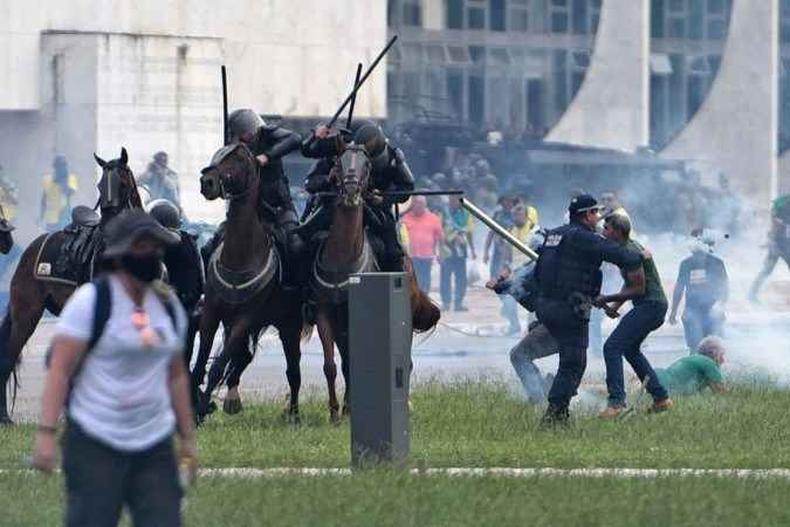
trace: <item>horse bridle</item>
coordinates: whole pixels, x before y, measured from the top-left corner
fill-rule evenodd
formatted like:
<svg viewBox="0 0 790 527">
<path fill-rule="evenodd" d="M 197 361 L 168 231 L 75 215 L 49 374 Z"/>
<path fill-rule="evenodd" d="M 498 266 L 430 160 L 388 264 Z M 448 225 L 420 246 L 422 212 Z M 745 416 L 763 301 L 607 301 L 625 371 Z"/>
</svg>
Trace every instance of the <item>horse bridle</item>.
<svg viewBox="0 0 790 527">
<path fill-rule="evenodd" d="M 125 166 L 114 166 L 111 170 L 107 171 L 103 170 L 102 178 L 104 181 L 105 191 L 109 196 L 105 199 L 112 204 L 112 189 L 110 179 L 111 176 L 119 178 L 118 189 L 120 189 L 123 181 L 120 174 L 117 173 L 122 170 L 126 173 L 133 189 L 132 190 L 136 190 L 137 186 L 136 181 L 130 169 Z M 124 201 L 123 196 L 119 197 L 117 208 L 123 210 L 133 208 L 131 195 L 131 189 L 130 194 Z M 102 193 L 100 189 L 100 194 L 93 209 L 95 211 L 101 207 L 103 199 Z M 115 207 L 114 205 L 108 205 L 107 209 Z"/>
<path fill-rule="evenodd" d="M 363 186 L 366 181 L 359 177 L 358 156 L 361 153 L 364 157 L 363 159 L 370 163 L 369 156 L 367 152 L 363 146 L 351 144 L 344 149 L 343 153 L 337 156 L 335 164 L 333 168 L 334 178 L 330 173 L 330 178 L 334 181 L 338 191 L 338 197 L 343 203 L 352 206 L 359 206 L 364 189 Z M 352 156 L 352 163 L 351 170 L 347 171 L 342 162 L 343 155 L 349 151 L 357 155 Z M 349 199 L 352 196 L 348 189 L 351 184 L 359 186 L 358 190 L 349 203 Z M 370 172 L 369 168 L 365 179 L 370 178 Z"/>
<path fill-rule="evenodd" d="M 252 186 L 249 182 L 249 179 L 243 190 L 235 193 L 227 189 L 225 183 L 225 179 L 221 174 L 218 178 L 219 182 L 220 191 L 222 199 L 229 201 L 234 201 L 242 199 L 249 195 L 252 191 Z M 256 172 L 255 160 L 248 148 L 246 149 L 249 154 L 246 160 L 249 166 L 249 170 L 254 173 Z"/>
</svg>

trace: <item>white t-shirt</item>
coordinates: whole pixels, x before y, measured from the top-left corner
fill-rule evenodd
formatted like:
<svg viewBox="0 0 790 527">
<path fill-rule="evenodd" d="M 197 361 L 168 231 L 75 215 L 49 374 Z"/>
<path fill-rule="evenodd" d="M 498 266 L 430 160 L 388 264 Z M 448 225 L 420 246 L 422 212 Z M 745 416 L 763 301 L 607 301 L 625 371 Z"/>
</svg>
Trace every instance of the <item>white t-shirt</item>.
<svg viewBox="0 0 790 527">
<path fill-rule="evenodd" d="M 169 389 L 169 374 L 171 362 L 183 349 L 187 325 L 186 315 L 175 295 L 171 295 L 171 303 L 174 308 L 177 328 L 173 328 L 171 318 L 156 293 L 149 289 L 145 294 L 142 307 L 149 317 L 151 327 L 159 338 L 159 343 L 150 347 L 143 346 L 140 331 L 133 326 L 134 303 L 117 277 L 110 277 L 111 302 L 110 317 L 95 347 L 88 352 L 75 379 L 69 401 L 68 414 L 88 435 L 113 448 L 129 452 L 142 451 L 161 441 L 173 433 L 175 422 Z M 85 284 L 76 290 L 64 307 L 56 327 L 55 336 L 65 336 L 90 341 L 96 301 L 96 287 L 92 284 Z"/>
</svg>

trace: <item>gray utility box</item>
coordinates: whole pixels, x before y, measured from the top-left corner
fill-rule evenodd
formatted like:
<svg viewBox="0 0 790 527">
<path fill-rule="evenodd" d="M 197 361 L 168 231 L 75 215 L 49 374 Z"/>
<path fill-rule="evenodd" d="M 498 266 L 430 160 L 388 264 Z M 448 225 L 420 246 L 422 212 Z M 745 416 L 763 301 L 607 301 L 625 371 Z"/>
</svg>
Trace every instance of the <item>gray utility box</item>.
<svg viewBox="0 0 790 527">
<path fill-rule="evenodd" d="M 411 356 L 412 330 L 408 278 L 404 273 L 362 273 L 349 277 L 349 335 L 351 435 L 352 465 L 356 467 L 383 462 L 406 463 L 409 451 L 409 412 L 408 405 Z"/>
</svg>

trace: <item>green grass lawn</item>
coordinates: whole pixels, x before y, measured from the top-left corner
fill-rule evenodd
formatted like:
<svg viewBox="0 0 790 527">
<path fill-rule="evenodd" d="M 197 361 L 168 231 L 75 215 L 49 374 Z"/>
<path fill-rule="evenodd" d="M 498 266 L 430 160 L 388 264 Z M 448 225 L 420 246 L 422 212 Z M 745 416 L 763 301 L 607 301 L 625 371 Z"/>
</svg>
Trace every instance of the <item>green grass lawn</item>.
<svg viewBox="0 0 790 527">
<path fill-rule="evenodd" d="M 413 398 L 411 459 L 413 466 L 441 467 L 464 466 L 550 467 L 743 468 L 790 468 L 790 392 L 766 388 L 741 388 L 722 396 L 701 396 L 678 399 L 672 412 L 650 416 L 642 409 L 626 419 L 612 422 L 600 421 L 593 413 L 576 411 L 574 426 L 569 430 L 550 432 L 538 430 L 540 413 L 513 396 L 504 385 L 493 382 L 469 382 L 450 385 L 429 384 L 414 389 Z M 240 416 L 226 416 L 218 411 L 199 431 L 200 463 L 206 467 L 344 467 L 349 465 L 349 429 L 347 424 L 337 427 L 329 426 L 323 399 L 305 401 L 302 407 L 302 427 L 294 428 L 282 421 L 280 404 L 248 405 Z M 18 468 L 29 453 L 33 435 L 33 426 L 24 425 L 0 430 L 0 468 Z"/>
<path fill-rule="evenodd" d="M 527 478 L 412 476 L 397 472 L 371 471 L 350 476 L 296 477 L 257 479 L 203 478 L 189 494 L 186 510 L 186 525 L 587 525 L 790 525 L 789 481 L 770 479 L 729 480 L 716 477 L 639 479 L 543 477 Z M 569 430 L 548 432 L 537 429 L 540 413 L 514 397 L 505 385 L 494 382 L 472 382 L 449 385 L 431 384 L 415 388 L 413 397 L 411 464 L 417 467 L 503 467 L 790 468 L 790 392 L 766 388 L 740 388 L 723 396 L 702 396 L 679 399 L 673 411 L 650 417 L 642 408 L 629 418 L 614 422 L 599 421 L 592 410 L 575 412 L 575 425 Z M 303 425 L 296 429 L 283 422 L 279 403 L 248 405 L 240 416 L 213 415 L 198 433 L 203 467 L 347 467 L 349 462 L 349 426 L 330 427 L 323 399 L 305 401 L 302 408 Z M 14 472 L 0 475 L 0 525 L 58 525 L 62 515 L 61 478 Z M 34 427 L 24 425 L 0 430 L 0 469 L 19 469 L 31 446 Z"/>
<path fill-rule="evenodd" d="M 789 525 L 790 510 L 787 506 L 790 482 L 773 480 L 744 480 L 663 478 L 655 480 L 536 478 L 525 479 L 483 478 L 410 477 L 400 474 L 375 472 L 347 477 L 291 478 L 256 480 L 205 478 L 189 491 L 185 511 L 185 526 L 228 526 L 239 527 L 268 525 L 341 526 L 507 526 L 511 525 L 628 526 L 698 526 Z M 61 523 L 63 501 L 60 478 L 35 475 L 0 475 L 0 526 L 57 525 Z"/>
</svg>

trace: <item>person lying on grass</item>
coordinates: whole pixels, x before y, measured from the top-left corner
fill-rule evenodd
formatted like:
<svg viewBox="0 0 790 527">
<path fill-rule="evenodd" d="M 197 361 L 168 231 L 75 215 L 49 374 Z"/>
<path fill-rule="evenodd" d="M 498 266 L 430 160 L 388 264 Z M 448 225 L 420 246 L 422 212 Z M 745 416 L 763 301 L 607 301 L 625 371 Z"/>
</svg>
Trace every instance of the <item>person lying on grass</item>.
<svg viewBox="0 0 790 527">
<path fill-rule="evenodd" d="M 708 336 L 699 343 L 696 353 L 678 360 L 665 369 L 656 369 L 655 371 L 662 385 L 666 387 L 671 395 L 687 395 L 699 393 L 709 387 L 713 393 L 725 393 L 726 389 L 720 366 L 725 360 L 725 347 L 722 340 L 715 336 Z"/>
</svg>

